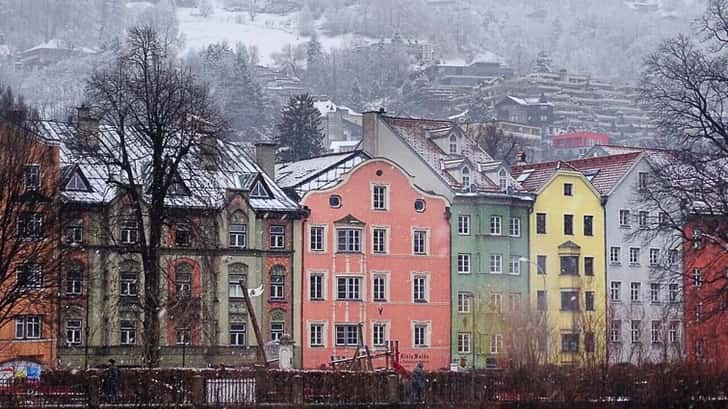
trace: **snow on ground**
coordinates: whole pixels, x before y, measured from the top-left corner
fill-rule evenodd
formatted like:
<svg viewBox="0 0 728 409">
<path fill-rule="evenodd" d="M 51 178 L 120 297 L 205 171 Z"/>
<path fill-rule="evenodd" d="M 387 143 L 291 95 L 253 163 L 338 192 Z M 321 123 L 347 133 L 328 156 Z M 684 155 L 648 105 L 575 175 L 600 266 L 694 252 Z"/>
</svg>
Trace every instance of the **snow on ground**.
<svg viewBox="0 0 728 409">
<path fill-rule="evenodd" d="M 272 65 L 271 54 L 280 52 L 283 47 L 290 44 L 300 44 L 308 41 L 309 37 L 297 35 L 297 12 L 288 15 L 260 14 L 256 15 L 252 22 L 247 12 L 229 12 L 220 8 L 216 8 L 213 14 L 206 18 L 199 15 L 197 8 L 178 8 L 177 14 L 180 32 L 184 35 L 186 51 L 201 49 L 212 43 L 226 41 L 232 45 L 240 42 L 247 46 L 254 46 L 258 48 L 259 57 L 261 65 Z M 320 33 L 319 38 L 324 49 L 338 48 L 361 42 L 372 41 L 352 34 L 329 36 Z"/>
</svg>

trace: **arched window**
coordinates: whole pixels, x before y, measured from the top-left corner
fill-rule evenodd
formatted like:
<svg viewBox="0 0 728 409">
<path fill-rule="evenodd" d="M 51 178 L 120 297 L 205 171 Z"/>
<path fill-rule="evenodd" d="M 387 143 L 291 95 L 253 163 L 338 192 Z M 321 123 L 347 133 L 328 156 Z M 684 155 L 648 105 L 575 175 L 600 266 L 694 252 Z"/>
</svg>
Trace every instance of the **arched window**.
<svg viewBox="0 0 728 409">
<path fill-rule="evenodd" d="M 451 135 L 449 139 L 449 152 L 452 154 L 457 154 L 458 152 L 457 138 L 456 135 Z"/>
<path fill-rule="evenodd" d="M 461 171 L 462 185 L 467 189 L 471 188 L 470 187 L 470 174 L 469 169 L 468 167 L 464 167 Z"/>
<path fill-rule="evenodd" d="M 279 265 L 275 265 L 270 271 L 270 296 L 271 300 L 281 300 L 285 299 L 285 268 Z"/>
<path fill-rule="evenodd" d="M 242 288 L 240 284 L 241 280 L 246 286 L 247 284 L 248 266 L 244 264 L 240 263 L 236 263 L 228 266 L 229 284 L 229 298 L 243 298 Z"/>
<path fill-rule="evenodd" d="M 189 297 L 191 294 L 191 289 L 193 273 L 193 268 L 190 264 L 186 263 L 178 263 L 175 268 L 175 289 L 177 297 Z"/>
<path fill-rule="evenodd" d="M 499 171 L 499 186 L 502 191 L 506 190 L 508 186 L 508 178 L 507 173 L 504 168 Z"/>
<path fill-rule="evenodd" d="M 83 267 L 81 263 L 77 261 L 72 261 L 69 265 L 67 269 L 66 276 L 65 291 L 66 295 L 79 295 L 82 293 L 83 279 Z"/>
</svg>

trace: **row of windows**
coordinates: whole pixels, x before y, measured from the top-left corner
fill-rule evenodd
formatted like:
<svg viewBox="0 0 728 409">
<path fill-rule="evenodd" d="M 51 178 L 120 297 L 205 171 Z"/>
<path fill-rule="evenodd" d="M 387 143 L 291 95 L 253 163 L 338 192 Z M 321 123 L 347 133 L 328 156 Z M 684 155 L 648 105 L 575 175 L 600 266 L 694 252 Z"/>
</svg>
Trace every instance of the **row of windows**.
<svg viewBox="0 0 728 409">
<path fill-rule="evenodd" d="M 633 266 L 637 266 L 641 265 L 642 249 L 638 247 L 630 247 L 629 249 L 628 257 L 629 265 Z M 610 246 L 609 251 L 609 260 L 610 264 L 617 265 L 622 264 L 622 248 L 619 246 Z M 648 261 L 650 266 L 657 266 L 661 264 L 662 260 L 662 253 L 660 249 L 654 248 L 650 248 L 648 253 L 649 257 Z M 669 250 L 667 254 L 668 256 L 666 261 L 670 265 L 676 264 L 678 261 L 679 254 L 677 250 Z"/>
<path fill-rule="evenodd" d="M 358 324 L 335 324 L 334 329 L 334 342 L 336 346 L 356 346 L 362 344 L 366 344 L 362 330 L 362 326 Z M 412 346 L 419 348 L 427 347 L 430 345 L 431 329 L 429 322 L 415 321 L 411 321 L 412 335 Z M 310 347 L 326 347 L 326 342 L 328 325 L 324 322 L 309 323 L 309 332 L 308 343 Z M 385 347 L 389 333 L 389 323 L 385 322 L 375 322 L 372 324 L 371 339 L 371 344 L 375 347 Z"/>
<path fill-rule="evenodd" d="M 363 230 L 360 228 L 347 228 L 336 228 L 336 251 L 343 253 L 358 253 L 362 252 L 362 240 Z M 389 228 L 376 227 L 372 229 L 371 240 L 371 251 L 375 254 L 387 254 L 389 251 Z M 310 227 L 310 250 L 314 252 L 324 252 L 327 250 L 326 243 L 326 226 L 316 225 Z M 415 255 L 426 255 L 429 251 L 428 230 L 416 229 L 412 231 L 411 239 L 412 241 L 412 253 Z"/>
<path fill-rule="evenodd" d="M 642 282 L 630 282 L 630 288 L 629 299 L 631 303 L 640 303 L 643 301 L 642 286 Z M 663 285 L 656 283 L 650 283 L 649 288 L 649 301 L 652 303 L 659 303 L 663 302 L 663 298 L 662 291 Z M 618 281 L 610 281 L 610 300 L 614 302 L 622 302 L 622 282 Z M 680 289 L 679 285 L 675 283 L 668 284 L 668 296 L 667 301 L 671 303 L 676 303 L 680 301 Z"/>
<path fill-rule="evenodd" d="M 570 311 L 575 312 L 580 311 L 581 307 L 579 290 L 560 290 L 560 311 Z M 584 307 L 585 311 L 595 311 L 595 291 L 584 291 Z M 545 290 L 537 290 L 537 311 L 548 311 L 547 294 Z"/>
<path fill-rule="evenodd" d="M 345 301 L 360 301 L 364 300 L 363 289 L 363 277 L 359 276 L 337 276 L 335 282 L 336 300 Z M 428 273 L 413 273 L 412 277 L 411 302 L 424 303 L 429 301 L 430 282 Z M 389 287 L 389 275 L 382 273 L 375 273 L 372 278 L 371 293 L 371 299 L 375 302 L 386 302 L 391 301 Z M 313 301 L 324 301 L 326 297 L 325 273 L 311 273 L 309 276 L 309 299 Z"/>
<path fill-rule="evenodd" d="M 457 335 L 457 353 L 462 354 L 468 354 L 472 352 L 472 332 L 459 332 Z M 504 352 L 503 341 L 503 334 L 491 334 L 489 340 L 490 340 L 488 348 L 490 354 L 499 354 Z"/>
<path fill-rule="evenodd" d="M 457 272 L 460 274 L 470 274 L 472 265 L 472 254 L 468 253 L 461 253 L 457 255 Z M 488 272 L 495 274 L 499 274 L 503 273 L 503 254 L 489 254 Z M 508 274 L 519 275 L 521 272 L 521 263 L 525 261 L 525 258 L 518 256 L 511 256 L 508 266 Z"/>
<path fill-rule="evenodd" d="M 471 215 L 458 215 L 457 230 L 459 235 L 471 235 Z M 491 215 L 490 218 L 489 233 L 492 235 L 503 235 L 502 225 L 503 227 L 503 217 L 499 215 Z M 518 217 L 511 217 L 508 229 L 508 235 L 512 237 L 521 237 L 521 219 Z"/>
<path fill-rule="evenodd" d="M 648 211 L 638 211 L 635 216 L 630 209 L 619 209 L 619 226 L 622 228 L 630 228 L 635 221 L 640 229 L 647 229 L 652 218 Z M 659 225 L 663 225 L 667 224 L 669 218 L 668 214 L 664 212 L 660 212 L 657 217 L 657 222 Z"/>
<path fill-rule="evenodd" d="M 583 215 L 582 232 L 584 236 L 594 236 L 594 217 L 591 215 Z M 574 235 L 575 230 L 574 221 L 574 215 L 570 214 L 563 214 L 563 235 Z M 547 213 L 536 213 L 536 234 L 547 234 Z"/>
<path fill-rule="evenodd" d="M 581 269 L 580 256 L 559 256 L 560 264 L 559 275 L 578 275 L 582 273 L 586 276 L 593 276 L 595 269 L 594 257 L 588 256 L 583 257 L 583 270 Z M 537 255 L 536 266 L 536 273 L 540 275 L 544 275 L 548 273 L 548 259 L 546 255 Z"/>
<path fill-rule="evenodd" d="M 646 327 L 649 322 L 649 331 L 651 343 L 656 344 L 667 342 L 673 344 L 679 342 L 679 335 L 680 321 L 670 321 L 667 334 L 663 331 L 664 322 L 659 320 L 646 321 L 638 320 L 632 320 L 627 322 L 629 323 L 630 339 L 632 343 L 641 343 Z M 620 320 L 610 320 L 609 337 L 610 342 L 617 343 L 622 342 L 622 330 L 623 322 Z"/>
<path fill-rule="evenodd" d="M 474 299 L 474 294 L 470 292 L 459 292 L 457 296 L 457 305 L 458 313 L 465 314 L 471 313 Z M 491 293 L 488 299 L 490 312 L 503 313 L 503 300 L 504 294 L 498 293 Z M 510 293 L 508 296 L 508 307 L 510 311 L 519 311 L 522 306 L 522 300 L 521 293 Z"/>
</svg>

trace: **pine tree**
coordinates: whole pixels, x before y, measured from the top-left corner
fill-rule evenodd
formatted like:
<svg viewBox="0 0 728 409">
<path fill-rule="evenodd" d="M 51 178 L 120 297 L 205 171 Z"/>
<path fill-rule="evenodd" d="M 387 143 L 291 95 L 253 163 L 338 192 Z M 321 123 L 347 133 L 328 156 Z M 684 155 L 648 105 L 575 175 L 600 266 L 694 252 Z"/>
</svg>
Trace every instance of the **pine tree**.
<svg viewBox="0 0 728 409">
<path fill-rule="evenodd" d="M 277 126 L 278 133 L 276 142 L 279 146 L 278 160 L 284 162 L 295 161 L 308 158 L 324 153 L 323 138 L 320 130 L 321 118 L 320 112 L 315 108 L 313 98 L 307 94 L 291 96 L 288 103 L 282 110 L 282 120 Z"/>
</svg>

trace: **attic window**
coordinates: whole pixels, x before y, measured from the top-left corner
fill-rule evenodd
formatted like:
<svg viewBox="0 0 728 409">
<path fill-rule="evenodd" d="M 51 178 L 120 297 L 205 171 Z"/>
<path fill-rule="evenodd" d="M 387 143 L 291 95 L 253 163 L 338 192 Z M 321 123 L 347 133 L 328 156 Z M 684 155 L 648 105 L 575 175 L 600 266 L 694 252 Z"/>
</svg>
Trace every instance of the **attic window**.
<svg viewBox="0 0 728 409">
<path fill-rule="evenodd" d="M 87 191 L 89 190 L 87 185 L 80 173 L 78 172 L 74 172 L 68 182 L 66 183 L 65 190 L 70 191 Z"/>
<path fill-rule="evenodd" d="M 169 186 L 168 191 L 168 195 L 179 196 L 186 196 L 191 195 L 189 191 L 182 180 L 179 175 L 175 175 Z"/>
<path fill-rule="evenodd" d="M 462 185 L 467 188 L 469 188 L 470 184 L 469 168 L 468 167 L 464 167 L 461 171 Z"/>
<path fill-rule="evenodd" d="M 452 154 L 458 154 L 457 138 L 455 135 L 451 135 L 449 139 L 449 152 Z"/>
<path fill-rule="evenodd" d="M 262 181 L 258 180 L 253 187 L 250 192 L 250 196 L 252 197 L 261 198 L 268 198 L 269 196 L 268 192 L 265 187 Z"/>
<path fill-rule="evenodd" d="M 504 191 L 507 190 L 508 186 L 508 177 L 507 173 L 504 168 L 499 171 L 499 186 L 500 190 Z"/>
<path fill-rule="evenodd" d="M 534 171 L 533 169 L 529 169 L 531 170 L 526 170 L 517 177 L 516 181 L 520 183 L 524 182 Z"/>
<path fill-rule="evenodd" d="M 594 177 L 599 173 L 600 169 L 591 169 L 583 172 L 584 176 L 588 179 L 587 180 L 591 182 Z"/>
</svg>

